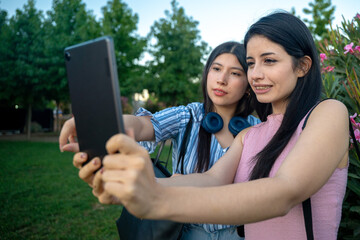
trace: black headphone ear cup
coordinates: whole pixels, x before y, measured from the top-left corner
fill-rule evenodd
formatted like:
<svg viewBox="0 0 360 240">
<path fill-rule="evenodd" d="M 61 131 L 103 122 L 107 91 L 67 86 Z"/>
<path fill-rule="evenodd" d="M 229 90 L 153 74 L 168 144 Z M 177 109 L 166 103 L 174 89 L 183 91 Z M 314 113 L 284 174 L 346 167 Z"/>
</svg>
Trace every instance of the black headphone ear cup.
<svg viewBox="0 0 360 240">
<path fill-rule="evenodd" d="M 251 126 L 246 119 L 243 118 L 238 116 L 234 116 L 230 121 L 228 126 L 229 130 L 233 135 L 237 135 L 240 131 L 246 128 Z"/>
<path fill-rule="evenodd" d="M 203 119 L 201 124 L 204 129 L 208 132 L 211 133 L 215 133 L 219 131 L 223 128 L 223 121 L 220 115 L 214 112 L 209 112 Z"/>
</svg>

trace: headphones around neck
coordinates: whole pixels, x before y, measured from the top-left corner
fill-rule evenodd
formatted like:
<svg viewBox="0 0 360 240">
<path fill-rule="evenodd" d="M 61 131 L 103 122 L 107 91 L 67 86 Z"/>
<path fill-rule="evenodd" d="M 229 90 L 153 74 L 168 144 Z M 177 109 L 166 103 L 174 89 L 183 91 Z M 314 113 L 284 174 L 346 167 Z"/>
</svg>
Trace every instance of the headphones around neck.
<svg viewBox="0 0 360 240">
<path fill-rule="evenodd" d="M 210 112 L 206 114 L 201 123 L 201 126 L 208 132 L 213 134 L 219 131 L 223 128 L 223 121 L 220 115 L 214 112 Z M 240 131 L 246 128 L 251 126 L 246 119 L 243 118 L 239 116 L 234 116 L 230 121 L 228 126 L 229 130 L 232 134 L 236 136 Z"/>
</svg>

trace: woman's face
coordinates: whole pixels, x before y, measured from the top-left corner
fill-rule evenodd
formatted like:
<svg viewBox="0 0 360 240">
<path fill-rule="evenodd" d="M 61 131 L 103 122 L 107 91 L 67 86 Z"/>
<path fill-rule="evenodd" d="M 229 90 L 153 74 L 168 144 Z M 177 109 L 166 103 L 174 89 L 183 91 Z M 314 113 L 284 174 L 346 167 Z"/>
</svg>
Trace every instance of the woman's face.
<svg viewBox="0 0 360 240">
<path fill-rule="evenodd" d="M 284 49 L 281 45 L 275 43 L 263 36 L 255 35 L 247 42 L 247 49 L 248 79 L 250 85 L 256 95 L 258 101 L 262 103 L 272 103 L 274 113 L 284 113 L 288 102 L 288 98 L 295 88 L 299 75 L 298 71 L 294 70 L 292 58 Z"/>
<path fill-rule="evenodd" d="M 248 86 L 246 74 L 235 55 L 229 53 L 225 53 L 216 57 L 211 66 L 210 67 L 207 77 L 207 92 L 214 105 L 215 109 L 220 107 L 224 107 L 228 108 L 231 107 L 235 108 L 238 102 L 243 96 Z"/>
</svg>

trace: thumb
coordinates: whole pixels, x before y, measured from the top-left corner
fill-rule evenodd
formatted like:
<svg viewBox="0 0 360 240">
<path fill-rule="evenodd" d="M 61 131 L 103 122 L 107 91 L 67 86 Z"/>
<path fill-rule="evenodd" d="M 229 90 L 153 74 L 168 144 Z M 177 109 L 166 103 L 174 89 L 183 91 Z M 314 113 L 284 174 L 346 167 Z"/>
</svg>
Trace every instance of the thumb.
<svg viewBox="0 0 360 240">
<path fill-rule="evenodd" d="M 77 143 L 69 143 L 61 147 L 61 151 L 72 152 L 77 153 L 75 152 L 79 152 L 79 144 Z"/>
</svg>

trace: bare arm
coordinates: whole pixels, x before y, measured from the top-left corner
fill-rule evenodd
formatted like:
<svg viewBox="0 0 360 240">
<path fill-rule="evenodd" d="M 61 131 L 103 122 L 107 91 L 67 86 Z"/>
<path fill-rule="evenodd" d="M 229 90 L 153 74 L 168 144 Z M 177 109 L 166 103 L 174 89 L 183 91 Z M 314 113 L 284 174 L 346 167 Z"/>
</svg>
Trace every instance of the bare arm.
<svg viewBox="0 0 360 240">
<path fill-rule="evenodd" d="M 265 178 L 249 182 L 213 187 L 166 187 L 155 183 L 151 163 L 146 155 L 127 140 L 112 139 L 107 143 L 111 154 L 114 150 L 110 146 L 118 146 L 129 153 L 117 159 L 122 164 L 122 168 L 114 171 L 111 165 L 112 161 L 104 161 L 105 170 L 102 177 L 105 183 L 104 188 L 109 194 L 118 197 L 128 210 L 141 218 L 167 219 L 184 222 L 201 222 L 231 224 L 248 223 L 285 215 L 290 209 L 318 191 L 328 180 L 336 168 L 346 165 L 348 150 L 348 113 L 344 105 L 337 101 L 330 100 L 322 103 L 314 110 L 309 119 L 306 127 L 295 146 L 284 161 L 274 178 Z M 131 153 L 135 150 L 136 154 Z"/>
<path fill-rule="evenodd" d="M 155 135 L 153 126 L 151 122 L 151 116 L 141 116 L 127 115 L 123 115 L 124 123 L 126 129 L 133 129 L 134 131 L 134 136 L 136 141 L 154 141 L 155 139 Z"/>
</svg>

